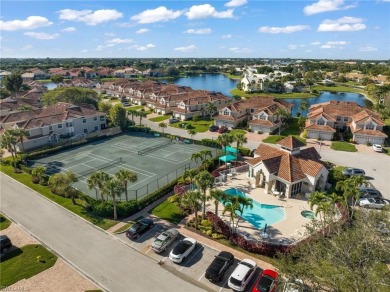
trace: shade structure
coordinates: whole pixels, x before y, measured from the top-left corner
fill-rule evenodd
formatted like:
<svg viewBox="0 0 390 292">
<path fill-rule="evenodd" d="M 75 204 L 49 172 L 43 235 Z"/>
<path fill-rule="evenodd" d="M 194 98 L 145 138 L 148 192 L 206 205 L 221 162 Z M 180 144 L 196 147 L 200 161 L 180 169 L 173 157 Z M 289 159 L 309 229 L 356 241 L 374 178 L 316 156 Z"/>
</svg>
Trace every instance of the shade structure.
<svg viewBox="0 0 390 292">
<path fill-rule="evenodd" d="M 225 162 L 225 163 L 231 161 L 233 161 L 237 158 L 235 156 L 231 155 L 227 155 L 219 157 L 219 160 Z"/>
<path fill-rule="evenodd" d="M 224 149 L 226 153 L 232 153 L 236 154 L 238 151 L 237 149 L 229 146 L 226 146 Z"/>
</svg>

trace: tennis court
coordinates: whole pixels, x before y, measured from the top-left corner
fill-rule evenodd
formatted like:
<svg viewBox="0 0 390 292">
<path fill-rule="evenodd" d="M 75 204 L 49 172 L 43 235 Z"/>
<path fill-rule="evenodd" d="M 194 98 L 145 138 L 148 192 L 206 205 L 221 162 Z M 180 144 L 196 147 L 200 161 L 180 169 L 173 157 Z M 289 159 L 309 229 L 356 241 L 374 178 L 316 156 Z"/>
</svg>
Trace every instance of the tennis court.
<svg viewBox="0 0 390 292">
<path fill-rule="evenodd" d="M 169 183 L 184 173 L 184 171 L 196 166 L 196 162 L 191 159 L 192 154 L 205 150 L 211 150 L 214 157 L 216 150 L 208 147 L 192 144 L 187 144 L 170 140 L 166 138 L 140 133 L 126 134 L 93 142 L 68 150 L 51 155 L 32 161 L 32 167 L 43 165 L 47 168 L 49 174 L 68 171 L 76 173 L 79 177 L 79 181 L 75 185 L 76 188 L 92 197 L 99 196 L 94 189 L 89 190 L 87 186 L 86 181 L 90 174 L 97 170 L 101 170 L 111 175 L 122 169 L 127 169 L 137 173 L 138 179 L 137 181 L 128 185 L 128 193 L 129 199 L 141 198 L 146 195 Z M 125 196 L 123 193 L 121 199 L 124 200 Z"/>
</svg>

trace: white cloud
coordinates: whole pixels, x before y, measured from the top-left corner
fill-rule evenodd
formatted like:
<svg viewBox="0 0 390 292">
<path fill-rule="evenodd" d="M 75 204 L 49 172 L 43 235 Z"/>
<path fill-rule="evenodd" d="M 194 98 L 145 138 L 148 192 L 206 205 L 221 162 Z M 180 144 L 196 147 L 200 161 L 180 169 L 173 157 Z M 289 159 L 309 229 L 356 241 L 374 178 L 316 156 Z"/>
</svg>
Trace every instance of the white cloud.
<svg viewBox="0 0 390 292">
<path fill-rule="evenodd" d="M 138 30 L 137 29 L 136 34 L 143 34 L 149 32 L 150 30 L 146 28 L 143 28 Z"/>
<path fill-rule="evenodd" d="M 81 53 L 87 53 L 89 51 L 85 49 L 86 50 L 82 50 Z"/>
<path fill-rule="evenodd" d="M 260 28 L 259 29 L 260 32 L 265 33 L 277 34 L 282 33 L 292 33 L 310 29 L 310 26 L 306 25 L 297 25 L 293 26 L 279 27 L 274 27 L 264 26 Z"/>
<path fill-rule="evenodd" d="M 8 31 L 23 30 L 28 30 L 33 29 L 50 26 L 54 23 L 50 22 L 46 17 L 36 16 L 30 16 L 23 20 L 16 20 L 6 21 L 0 20 L 0 30 Z"/>
<path fill-rule="evenodd" d="M 297 45 L 288 45 L 288 47 L 290 50 L 294 50 L 298 49 L 299 46 Z"/>
<path fill-rule="evenodd" d="M 218 18 L 233 18 L 233 9 L 229 9 L 225 11 L 218 12 L 214 7 L 209 4 L 205 4 L 201 5 L 195 5 L 190 8 L 188 12 L 185 13 L 188 19 L 192 20 L 195 19 L 199 19 L 211 17 Z"/>
<path fill-rule="evenodd" d="M 130 43 L 134 41 L 132 39 L 128 39 L 114 38 L 116 39 L 111 39 L 106 41 L 107 46 L 113 46 L 119 44 Z"/>
<path fill-rule="evenodd" d="M 23 34 L 25 35 L 36 39 L 44 40 L 48 40 L 55 39 L 59 37 L 59 34 L 55 33 L 54 34 L 50 34 L 38 32 L 27 32 Z"/>
<path fill-rule="evenodd" d="M 343 17 L 336 20 L 331 20 L 327 19 L 322 22 L 318 27 L 318 31 L 323 32 L 328 32 L 332 31 L 343 32 L 358 31 L 366 29 L 366 25 L 362 23 L 363 19 L 362 18 L 348 17 Z"/>
<path fill-rule="evenodd" d="M 34 47 L 30 44 L 24 46 L 20 49 L 23 51 L 27 51 L 33 48 Z"/>
<path fill-rule="evenodd" d="M 177 18 L 182 15 L 182 11 L 176 10 L 177 11 L 172 10 L 168 10 L 165 6 L 161 6 L 155 9 L 149 9 L 144 11 L 137 15 L 131 17 L 131 20 L 136 21 L 136 22 L 145 24 L 172 20 Z"/>
<path fill-rule="evenodd" d="M 72 32 L 76 31 L 76 28 L 74 27 L 67 27 L 67 28 L 60 30 L 63 32 Z"/>
<path fill-rule="evenodd" d="M 344 0 L 319 0 L 319 1 L 313 4 L 306 6 L 303 11 L 307 15 L 311 15 L 320 13 L 324 12 L 342 10 L 350 9 L 351 8 L 356 7 L 356 5 L 346 5 L 344 4 Z"/>
<path fill-rule="evenodd" d="M 223 40 L 224 39 L 228 39 L 232 37 L 232 35 L 230 34 L 226 34 L 228 35 L 222 35 Z"/>
<path fill-rule="evenodd" d="M 88 25 L 94 26 L 106 22 L 116 20 L 123 17 L 123 13 L 116 10 L 110 10 L 106 9 L 93 11 L 91 10 L 80 10 L 64 9 L 56 12 L 59 13 L 59 19 L 64 20 L 82 22 Z"/>
<path fill-rule="evenodd" d="M 230 7 L 236 7 L 244 5 L 247 3 L 247 0 L 232 0 L 230 1 L 223 6 Z"/>
<path fill-rule="evenodd" d="M 155 48 L 155 45 L 153 44 L 148 44 L 145 46 L 140 46 L 136 45 L 131 48 L 134 48 L 139 51 L 143 51 L 153 48 Z"/>
<path fill-rule="evenodd" d="M 326 49 L 343 48 L 344 44 L 345 45 L 349 43 L 345 41 L 330 41 L 321 46 L 321 48 Z"/>
<path fill-rule="evenodd" d="M 318 41 L 315 41 L 317 42 L 313 42 L 309 44 L 313 45 L 317 46 L 315 45 L 319 45 L 322 43 Z"/>
<path fill-rule="evenodd" d="M 190 46 L 180 47 L 174 48 L 174 51 L 185 52 L 190 52 L 196 49 L 197 47 L 194 45 L 188 45 Z"/>
<path fill-rule="evenodd" d="M 111 32 L 107 32 L 103 34 L 106 36 L 112 37 L 117 35 L 116 34 L 116 33 Z"/>
<path fill-rule="evenodd" d="M 244 48 L 232 47 L 234 48 L 230 48 L 229 50 L 234 53 L 247 53 L 252 52 L 252 50 L 248 48 Z"/>
<path fill-rule="evenodd" d="M 206 29 L 190 29 L 184 32 L 184 33 L 193 34 L 209 34 L 213 31 L 209 28 L 204 28 Z"/>
<path fill-rule="evenodd" d="M 378 49 L 374 47 L 370 46 L 364 46 L 366 47 L 361 47 L 360 46 L 359 51 L 364 52 L 369 52 L 378 51 Z"/>
</svg>

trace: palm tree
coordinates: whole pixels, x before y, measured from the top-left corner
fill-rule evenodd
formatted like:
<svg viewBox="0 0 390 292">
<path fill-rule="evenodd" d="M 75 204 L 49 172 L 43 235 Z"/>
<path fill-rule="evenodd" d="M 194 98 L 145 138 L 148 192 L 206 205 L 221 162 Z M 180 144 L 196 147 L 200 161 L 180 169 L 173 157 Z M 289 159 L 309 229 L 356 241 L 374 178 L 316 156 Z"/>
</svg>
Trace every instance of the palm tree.
<svg viewBox="0 0 390 292">
<path fill-rule="evenodd" d="M 198 191 L 187 191 L 183 196 L 181 200 L 181 203 L 185 206 L 189 208 L 194 211 L 195 217 L 195 227 L 197 230 L 198 226 L 198 212 L 201 200 L 202 200 L 202 194 Z"/>
<path fill-rule="evenodd" d="M 100 180 L 99 173 L 97 172 L 93 172 L 87 179 L 86 184 L 87 182 L 88 189 L 90 190 L 94 188 L 95 190 L 96 199 L 98 199 L 98 193 L 97 195 L 98 187 Z"/>
<path fill-rule="evenodd" d="M 329 202 L 327 197 L 325 193 L 316 191 L 312 193 L 308 199 L 309 204 L 312 211 L 314 206 L 317 206 L 315 214 L 320 214 L 320 221 L 322 221 L 325 225 L 326 213 L 329 209 Z M 321 212 L 323 215 L 323 217 L 321 217 Z"/>
<path fill-rule="evenodd" d="M 234 140 L 233 141 L 233 136 L 227 133 L 225 133 L 219 136 L 218 137 L 216 141 L 220 144 L 222 148 L 223 148 L 230 145 Z"/>
<path fill-rule="evenodd" d="M 33 168 L 31 172 L 33 178 L 37 178 L 41 184 L 43 181 L 43 177 L 46 173 L 47 170 L 46 169 L 44 166 L 39 166 L 34 168 Z"/>
<path fill-rule="evenodd" d="M 280 136 L 281 132 L 281 127 L 283 123 L 285 118 L 289 116 L 287 112 L 285 112 L 287 111 L 281 108 L 277 108 L 279 109 L 275 111 L 274 115 L 278 117 L 280 119 L 279 134 Z"/>
<path fill-rule="evenodd" d="M 205 218 L 206 208 L 206 201 L 207 199 L 206 192 L 208 188 L 212 188 L 212 187 L 214 183 L 214 176 L 213 176 L 207 171 L 203 171 L 199 173 L 194 179 L 198 189 L 202 192 L 203 208 L 203 212 L 202 217 Z"/>
<path fill-rule="evenodd" d="M 196 167 L 198 167 L 198 159 L 201 159 L 202 157 L 201 153 L 193 153 L 191 156 L 191 160 L 194 160 L 196 163 Z"/>
<path fill-rule="evenodd" d="M 133 182 L 137 181 L 138 178 L 136 173 L 132 171 L 125 169 L 121 169 L 123 170 L 118 171 L 115 175 L 116 178 L 123 183 L 124 188 L 125 192 L 126 201 L 128 201 L 128 189 L 127 191 L 128 182 Z"/>
<path fill-rule="evenodd" d="M 65 174 L 66 183 L 65 187 L 67 192 L 69 193 L 71 197 L 72 203 L 74 206 L 76 203 L 75 198 L 75 194 L 76 190 L 72 187 L 72 184 L 77 182 L 78 181 L 78 177 L 77 176 L 74 172 L 68 171 L 66 171 Z"/>
<path fill-rule="evenodd" d="M 108 197 L 111 197 L 113 203 L 114 215 L 114 220 L 117 220 L 117 205 L 116 198 L 121 195 L 121 194 L 124 190 L 124 184 L 116 178 L 112 178 L 108 180 L 103 184 L 102 193 L 104 194 Z"/>
<path fill-rule="evenodd" d="M 247 143 L 247 137 L 246 139 L 245 134 L 237 132 L 233 136 L 233 138 L 236 143 L 236 151 L 237 149 L 236 156 L 236 163 L 238 160 L 238 150 L 240 146 L 241 144 L 241 146 L 245 143 Z"/>
<path fill-rule="evenodd" d="M 211 157 L 210 158 L 212 157 L 212 153 L 211 150 L 203 150 L 198 153 L 201 155 L 202 161 L 206 161 L 207 157 Z"/>
<path fill-rule="evenodd" d="M 16 162 L 16 157 L 17 153 L 16 148 L 17 141 L 15 136 L 14 136 L 10 130 L 6 130 L 4 134 L 0 137 L 1 139 L 1 148 L 4 148 L 8 150 L 11 154 L 13 161 L 15 171 L 17 167 Z"/>
<path fill-rule="evenodd" d="M 137 115 L 140 119 L 140 123 L 139 125 L 143 124 L 142 123 L 142 119 L 146 117 L 147 117 L 147 113 L 143 111 L 139 111 L 138 110 Z"/>
<path fill-rule="evenodd" d="M 209 199 L 213 199 L 214 200 L 215 210 L 215 215 L 219 216 L 218 215 L 218 206 L 221 201 L 225 201 L 228 196 L 222 190 L 218 189 L 212 189 L 211 191 L 210 189 L 210 194 Z"/>
<path fill-rule="evenodd" d="M 302 117 L 304 113 L 307 109 L 307 103 L 306 101 L 302 101 L 300 104 L 299 109 L 301 111 L 301 115 Z"/>
<path fill-rule="evenodd" d="M 237 211 L 240 213 L 240 216 L 237 217 L 236 229 L 237 229 L 240 219 L 241 218 L 243 214 L 245 209 L 248 207 L 251 209 L 253 208 L 253 199 L 247 197 L 235 196 L 236 201 L 237 199 L 238 205 L 239 207 Z"/>
<path fill-rule="evenodd" d="M 99 170 L 92 173 L 90 177 L 91 179 L 90 183 L 92 184 L 89 186 L 88 186 L 90 189 L 95 188 L 97 191 L 97 188 L 101 190 L 102 190 L 104 183 L 110 179 L 110 176 L 105 172 Z M 101 195 L 101 200 L 104 201 L 104 198 L 102 192 Z M 97 192 L 96 195 L 97 197 Z M 87 183 L 88 185 L 88 182 Z"/>
<path fill-rule="evenodd" d="M 167 123 L 163 122 L 161 122 L 157 125 L 162 129 L 163 134 L 164 133 L 164 129 L 167 128 Z"/>
<path fill-rule="evenodd" d="M 23 141 L 24 143 L 24 138 L 28 137 L 29 136 L 29 132 L 27 130 L 20 128 L 16 128 L 11 131 L 11 134 L 17 138 L 20 142 L 22 147 L 22 152 L 24 152 L 24 146 Z"/>
<path fill-rule="evenodd" d="M 234 230 L 234 220 L 237 216 L 236 211 L 238 211 L 240 208 L 239 203 L 235 200 L 230 199 L 224 203 L 224 209 L 222 213 L 222 215 L 225 215 L 225 213 L 229 213 L 230 225 L 231 232 L 235 231 Z"/>
<path fill-rule="evenodd" d="M 129 116 L 130 114 L 131 116 L 131 118 L 134 123 L 134 116 L 137 116 L 137 111 L 133 109 L 130 109 L 127 111 Z"/>
<path fill-rule="evenodd" d="M 78 178 L 76 174 L 70 171 L 68 171 L 64 173 L 58 173 L 51 176 L 49 180 L 49 185 L 52 191 L 53 192 L 59 195 L 66 196 L 70 195 L 72 202 L 73 205 L 76 205 L 75 196 L 76 191 L 72 186 L 72 184 L 78 181 Z"/>
<path fill-rule="evenodd" d="M 190 170 L 186 170 L 183 175 L 183 179 L 189 179 L 191 187 L 192 189 L 192 185 L 195 177 L 198 175 L 199 171 L 196 169 L 188 169 Z"/>
<path fill-rule="evenodd" d="M 186 132 L 190 135 L 191 139 L 193 139 L 193 138 L 197 133 L 195 129 L 190 129 Z"/>
<path fill-rule="evenodd" d="M 217 108 L 215 104 L 211 102 L 208 102 L 205 108 L 206 108 L 206 109 L 209 114 L 210 118 L 212 117 L 217 110 Z"/>
</svg>

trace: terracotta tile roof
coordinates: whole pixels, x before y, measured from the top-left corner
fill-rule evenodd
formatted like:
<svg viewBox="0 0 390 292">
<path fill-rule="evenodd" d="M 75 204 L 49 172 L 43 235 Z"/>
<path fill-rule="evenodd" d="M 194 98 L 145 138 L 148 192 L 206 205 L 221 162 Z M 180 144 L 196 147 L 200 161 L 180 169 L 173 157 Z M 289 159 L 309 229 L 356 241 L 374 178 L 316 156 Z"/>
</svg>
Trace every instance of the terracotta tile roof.
<svg viewBox="0 0 390 292">
<path fill-rule="evenodd" d="M 293 136 L 289 136 L 277 142 L 277 144 L 288 149 L 294 149 L 299 148 L 305 146 L 305 144 L 301 141 L 295 137 Z"/>
<path fill-rule="evenodd" d="M 385 124 L 380 118 L 379 114 L 376 113 L 368 109 L 363 109 L 362 111 L 352 116 L 352 120 L 356 122 L 354 123 L 363 123 L 368 120 L 371 119 L 376 123 L 383 126 Z"/>
<path fill-rule="evenodd" d="M 376 130 L 357 129 L 357 130 L 352 129 L 352 132 L 355 134 L 359 134 L 380 137 L 389 137 L 386 134 L 380 131 Z"/>
<path fill-rule="evenodd" d="M 267 120 L 254 119 L 254 120 L 249 121 L 249 124 L 252 125 L 259 125 L 272 126 L 274 125 L 271 121 Z"/>
<path fill-rule="evenodd" d="M 292 155 L 288 152 L 265 144 L 261 144 L 254 153 L 260 156 L 249 160 L 248 159 L 247 163 L 254 166 L 262 162 L 269 172 L 272 173 L 280 178 L 289 182 L 299 181 L 307 176 L 316 176 L 324 166 L 319 160 L 320 156 L 313 146 L 302 150 L 297 154 Z"/>
<path fill-rule="evenodd" d="M 214 120 L 224 120 L 233 121 L 237 120 L 232 116 L 228 115 L 217 115 L 219 116 L 214 116 Z"/>
<path fill-rule="evenodd" d="M 328 132 L 336 132 L 336 130 L 331 127 L 327 125 L 323 125 L 311 124 L 313 125 L 309 125 L 305 127 L 305 129 L 321 131 Z"/>
<path fill-rule="evenodd" d="M 268 108 L 272 106 L 278 106 L 278 108 L 292 108 L 293 104 L 283 101 L 281 101 L 275 98 L 271 97 L 254 96 L 250 98 L 250 99 L 237 101 L 233 103 L 230 105 L 230 109 L 234 110 L 235 111 L 241 111 L 249 109 L 263 109 Z"/>
</svg>

